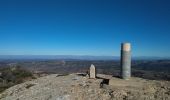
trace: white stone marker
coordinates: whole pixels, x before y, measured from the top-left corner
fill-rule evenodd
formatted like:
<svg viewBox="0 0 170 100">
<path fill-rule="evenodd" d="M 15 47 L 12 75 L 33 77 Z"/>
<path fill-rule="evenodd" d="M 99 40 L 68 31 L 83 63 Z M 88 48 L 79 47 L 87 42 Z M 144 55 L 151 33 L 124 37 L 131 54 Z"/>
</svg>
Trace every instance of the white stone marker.
<svg viewBox="0 0 170 100">
<path fill-rule="evenodd" d="M 92 64 L 90 67 L 90 78 L 95 79 L 96 77 L 95 66 Z"/>
</svg>

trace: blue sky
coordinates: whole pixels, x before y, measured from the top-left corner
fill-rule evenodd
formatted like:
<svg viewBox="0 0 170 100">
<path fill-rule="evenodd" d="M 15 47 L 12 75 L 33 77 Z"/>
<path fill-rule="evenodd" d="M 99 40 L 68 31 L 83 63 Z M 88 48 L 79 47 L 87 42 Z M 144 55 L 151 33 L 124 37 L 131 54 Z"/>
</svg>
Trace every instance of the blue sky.
<svg viewBox="0 0 170 100">
<path fill-rule="evenodd" d="M 1 0 L 0 3 L 0 55 L 98 55 L 115 56 L 119 56 L 120 52 L 120 46 L 121 42 L 128 42 L 132 43 L 133 52 L 133 56 L 153 56 L 170 57 L 170 5 L 170 0 Z"/>
</svg>

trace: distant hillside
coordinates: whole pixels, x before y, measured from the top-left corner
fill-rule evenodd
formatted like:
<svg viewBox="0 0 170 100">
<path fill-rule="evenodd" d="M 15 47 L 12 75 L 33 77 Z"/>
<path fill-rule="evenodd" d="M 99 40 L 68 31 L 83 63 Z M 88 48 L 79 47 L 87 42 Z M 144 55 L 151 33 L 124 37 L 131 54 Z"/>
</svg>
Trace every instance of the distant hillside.
<svg viewBox="0 0 170 100">
<path fill-rule="evenodd" d="M 48 60 L 51 59 L 66 60 L 118 60 L 121 58 L 118 56 L 98 56 L 82 55 L 0 55 L 0 60 L 13 59 L 23 59 L 21 60 L 28 59 L 44 59 Z M 170 57 L 150 57 L 144 56 L 140 56 L 138 57 L 132 57 L 133 60 L 157 60 L 166 59 L 170 59 Z"/>
</svg>

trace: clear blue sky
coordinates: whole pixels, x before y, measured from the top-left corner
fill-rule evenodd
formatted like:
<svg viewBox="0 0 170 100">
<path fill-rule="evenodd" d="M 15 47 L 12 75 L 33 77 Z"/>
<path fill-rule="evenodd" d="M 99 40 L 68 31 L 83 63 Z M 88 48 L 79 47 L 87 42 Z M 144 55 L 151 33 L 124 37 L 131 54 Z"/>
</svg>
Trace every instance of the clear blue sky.
<svg viewBox="0 0 170 100">
<path fill-rule="evenodd" d="M 1 0 L 0 3 L 0 55 L 100 55 L 119 56 L 120 52 L 120 42 L 131 42 L 133 49 L 133 56 L 155 56 L 170 57 L 170 0 Z"/>
</svg>

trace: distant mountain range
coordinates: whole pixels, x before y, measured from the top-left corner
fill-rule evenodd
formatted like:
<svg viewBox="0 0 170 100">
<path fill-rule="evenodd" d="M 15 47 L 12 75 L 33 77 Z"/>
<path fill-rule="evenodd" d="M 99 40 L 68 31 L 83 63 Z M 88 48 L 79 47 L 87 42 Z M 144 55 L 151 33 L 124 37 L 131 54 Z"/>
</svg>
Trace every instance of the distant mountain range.
<svg viewBox="0 0 170 100">
<path fill-rule="evenodd" d="M 0 55 L 0 59 L 58 59 L 58 60 L 62 59 L 66 59 L 81 60 L 108 60 L 119 59 L 119 57 L 107 56 L 89 56 L 85 55 L 81 56 L 77 55 Z"/>
<path fill-rule="evenodd" d="M 49 60 L 47 59 L 51 60 L 50 59 L 64 60 L 68 59 L 66 60 L 72 60 L 70 59 L 75 60 L 118 60 L 121 58 L 118 56 L 96 56 L 82 55 L 83 56 L 77 55 L 0 55 L 0 59 L 2 60 L 13 59 L 22 59 L 20 60 L 24 59 L 22 60 L 31 59 L 45 59 Z M 133 60 L 157 60 L 166 59 L 170 59 L 170 57 L 151 57 L 142 56 L 138 57 L 132 57 Z"/>
</svg>

